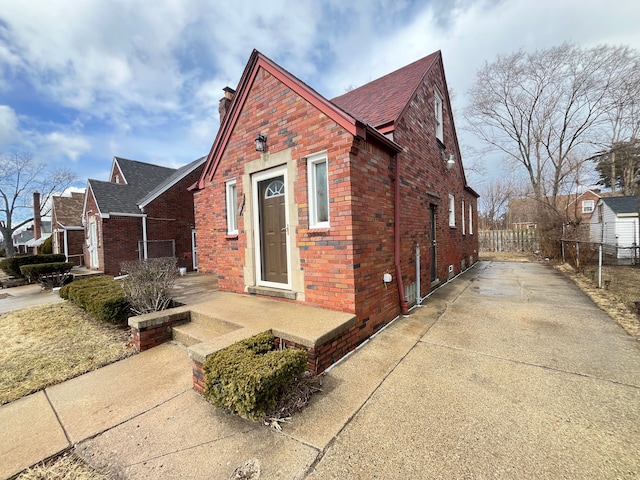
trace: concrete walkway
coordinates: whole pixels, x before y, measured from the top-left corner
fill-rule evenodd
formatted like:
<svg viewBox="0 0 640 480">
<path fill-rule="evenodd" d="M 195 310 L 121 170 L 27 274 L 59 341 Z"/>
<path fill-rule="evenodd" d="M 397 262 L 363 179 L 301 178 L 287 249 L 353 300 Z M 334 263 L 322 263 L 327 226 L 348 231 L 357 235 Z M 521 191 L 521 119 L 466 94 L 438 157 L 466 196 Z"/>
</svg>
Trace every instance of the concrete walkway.
<svg viewBox="0 0 640 480">
<path fill-rule="evenodd" d="M 324 391 L 315 396 L 309 407 L 278 432 L 215 410 L 192 390 L 189 362 L 183 347 L 170 343 L 0 407 L 0 478 L 8 477 L 35 463 L 73 445 L 78 455 L 113 478 L 231 478 L 235 469 L 249 461 L 263 478 L 357 479 L 458 478 L 638 478 L 640 470 L 640 346 L 559 273 L 544 264 L 482 263 L 436 292 L 409 316 L 398 320 L 334 368 L 325 377 Z"/>
</svg>

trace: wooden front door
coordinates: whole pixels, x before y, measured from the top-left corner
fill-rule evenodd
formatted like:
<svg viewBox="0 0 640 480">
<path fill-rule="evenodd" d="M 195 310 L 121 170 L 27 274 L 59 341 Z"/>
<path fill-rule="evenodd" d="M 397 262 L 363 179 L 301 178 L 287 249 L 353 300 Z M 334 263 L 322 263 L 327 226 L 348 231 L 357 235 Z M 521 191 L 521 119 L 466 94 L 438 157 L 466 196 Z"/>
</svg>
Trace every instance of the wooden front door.
<svg viewBox="0 0 640 480">
<path fill-rule="evenodd" d="M 261 280 L 269 283 L 288 284 L 287 232 L 285 190 L 284 176 L 278 176 L 258 182 L 259 210 L 261 274 Z"/>
</svg>

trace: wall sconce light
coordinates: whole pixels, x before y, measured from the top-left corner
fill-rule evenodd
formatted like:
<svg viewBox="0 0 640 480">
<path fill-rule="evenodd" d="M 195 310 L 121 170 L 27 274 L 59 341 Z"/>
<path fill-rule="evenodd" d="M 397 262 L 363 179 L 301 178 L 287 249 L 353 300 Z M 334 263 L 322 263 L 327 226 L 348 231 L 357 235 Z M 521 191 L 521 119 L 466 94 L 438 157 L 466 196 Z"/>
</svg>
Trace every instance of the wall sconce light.
<svg viewBox="0 0 640 480">
<path fill-rule="evenodd" d="M 265 152 L 267 149 L 267 136 L 265 135 L 259 134 L 255 139 L 255 150 L 261 152 Z"/>
<path fill-rule="evenodd" d="M 455 159 L 453 154 L 450 154 L 447 161 L 446 161 L 445 165 L 447 169 L 447 170 L 451 170 L 455 165 Z"/>
</svg>

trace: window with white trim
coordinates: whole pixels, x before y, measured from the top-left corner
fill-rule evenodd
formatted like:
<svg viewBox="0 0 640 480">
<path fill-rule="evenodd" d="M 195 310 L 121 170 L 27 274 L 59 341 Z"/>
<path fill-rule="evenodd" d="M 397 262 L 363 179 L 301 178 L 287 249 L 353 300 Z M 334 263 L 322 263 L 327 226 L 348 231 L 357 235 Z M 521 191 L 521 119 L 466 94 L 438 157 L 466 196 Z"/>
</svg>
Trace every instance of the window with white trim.
<svg viewBox="0 0 640 480">
<path fill-rule="evenodd" d="M 450 227 L 454 227 L 456 226 L 455 219 L 455 198 L 453 194 L 449 194 L 449 225 Z"/>
<path fill-rule="evenodd" d="M 464 200 L 462 200 L 461 205 L 461 219 L 462 231 L 462 235 L 465 235 L 466 233 L 465 220 L 465 204 Z"/>
<path fill-rule="evenodd" d="M 582 213 L 591 213 L 594 211 L 595 203 L 594 205 L 594 200 L 583 200 L 582 203 Z"/>
<path fill-rule="evenodd" d="M 435 121 L 436 123 L 435 128 L 436 138 L 443 142 L 443 98 L 437 88 L 434 88 L 434 105 Z"/>
<path fill-rule="evenodd" d="M 309 228 L 327 228 L 330 226 L 329 215 L 329 195 L 328 172 L 328 164 L 326 152 L 319 154 L 307 157 L 307 167 L 309 211 Z"/>
<path fill-rule="evenodd" d="M 468 207 L 468 214 L 469 228 L 468 228 L 470 236 L 471 235 L 473 235 L 473 208 L 472 204 L 469 204 Z"/>
<path fill-rule="evenodd" d="M 226 182 L 226 200 L 227 222 L 227 235 L 238 235 L 237 218 L 237 193 L 236 180 L 234 179 Z"/>
</svg>

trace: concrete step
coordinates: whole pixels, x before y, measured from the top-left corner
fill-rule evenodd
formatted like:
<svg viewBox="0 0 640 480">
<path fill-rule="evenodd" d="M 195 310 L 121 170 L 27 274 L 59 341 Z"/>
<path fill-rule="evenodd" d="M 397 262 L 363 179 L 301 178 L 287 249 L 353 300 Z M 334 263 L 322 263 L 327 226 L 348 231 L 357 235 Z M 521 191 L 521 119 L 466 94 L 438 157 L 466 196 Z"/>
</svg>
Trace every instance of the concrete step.
<svg viewBox="0 0 640 480">
<path fill-rule="evenodd" d="M 188 347 L 203 342 L 208 342 L 216 338 L 238 329 L 242 327 L 225 321 L 213 318 L 208 318 L 200 314 L 193 315 L 192 311 L 192 321 L 182 324 L 174 326 L 172 332 L 174 341 L 182 344 Z"/>
</svg>

